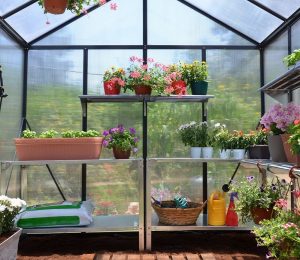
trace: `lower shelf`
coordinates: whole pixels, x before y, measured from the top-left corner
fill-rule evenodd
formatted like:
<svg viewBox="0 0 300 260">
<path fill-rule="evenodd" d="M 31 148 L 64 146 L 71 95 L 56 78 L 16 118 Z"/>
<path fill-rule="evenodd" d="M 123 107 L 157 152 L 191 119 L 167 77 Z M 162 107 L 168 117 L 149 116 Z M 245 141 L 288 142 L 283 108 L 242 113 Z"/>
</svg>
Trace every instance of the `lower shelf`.
<svg viewBox="0 0 300 260">
<path fill-rule="evenodd" d="M 117 215 L 115 216 L 98 216 L 94 217 L 94 220 L 92 224 L 88 226 L 76 227 L 61 227 L 41 228 L 27 229 L 23 229 L 23 233 L 28 234 L 39 234 L 62 233 L 86 233 L 109 232 L 139 232 L 139 215 Z"/>
<path fill-rule="evenodd" d="M 252 230 L 255 225 L 253 222 L 252 222 L 245 224 L 238 224 L 240 225 L 235 227 L 229 226 L 211 226 L 207 224 L 207 215 L 205 214 L 200 214 L 196 223 L 197 224 L 185 226 L 175 226 L 165 225 L 160 223 L 156 214 L 152 214 L 152 231 L 179 231 L 200 230 L 214 230 L 219 231 L 217 230 L 232 231 L 248 231 Z"/>
</svg>

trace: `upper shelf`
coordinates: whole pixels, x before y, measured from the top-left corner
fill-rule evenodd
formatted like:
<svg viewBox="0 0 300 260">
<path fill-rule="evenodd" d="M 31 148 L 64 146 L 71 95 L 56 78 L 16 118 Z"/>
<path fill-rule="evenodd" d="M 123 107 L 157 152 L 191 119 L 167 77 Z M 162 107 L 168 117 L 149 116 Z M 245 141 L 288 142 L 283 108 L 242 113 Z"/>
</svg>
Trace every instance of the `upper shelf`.
<svg viewBox="0 0 300 260">
<path fill-rule="evenodd" d="M 82 103 L 86 103 L 107 102 L 145 102 L 143 101 L 150 102 L 155 102 L 159 101 L 168 102 L 166 101 L 175 102 L 207 102 L 210 98 L 214 98 L 214 96 L 212 95 L 181 95 L 183 96 L 175 95 L 165 96 L 133 95 L 80 95 L 79 97 Z"/>
<path fill-rule="evenodd" d="M 300 87 L 300 63 L 297 63 L 295 67 L 289 70 L 284 74 L 265 85 L 258 90 L 263 91 L 269 94 L 281 94 L 287 92 L 292 91 Z"/>
</svg>

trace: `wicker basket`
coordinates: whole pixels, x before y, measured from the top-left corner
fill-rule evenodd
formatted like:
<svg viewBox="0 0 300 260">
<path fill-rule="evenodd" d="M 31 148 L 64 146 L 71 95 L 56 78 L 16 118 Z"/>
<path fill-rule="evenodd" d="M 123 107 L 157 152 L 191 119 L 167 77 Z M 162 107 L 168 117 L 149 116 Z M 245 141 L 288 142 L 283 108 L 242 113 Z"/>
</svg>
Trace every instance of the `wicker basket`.
<svg viewBox="0 0 300 260">
<path fill-rule="evenodd" d="M 152 206 L 158 216 L 159 220 L 160 223 L 170 225 L 191 225 L 195 224 L 197 220 L 199 215 L 205 206 L 206 205 L 206 201 L 203 203 L 188 202 L 188 208 L 176 208 L 175 206 L 175 202 L 173 201 L 162 201 L 160 206 L 155 203 L 152 203 Z"/>
</svg>

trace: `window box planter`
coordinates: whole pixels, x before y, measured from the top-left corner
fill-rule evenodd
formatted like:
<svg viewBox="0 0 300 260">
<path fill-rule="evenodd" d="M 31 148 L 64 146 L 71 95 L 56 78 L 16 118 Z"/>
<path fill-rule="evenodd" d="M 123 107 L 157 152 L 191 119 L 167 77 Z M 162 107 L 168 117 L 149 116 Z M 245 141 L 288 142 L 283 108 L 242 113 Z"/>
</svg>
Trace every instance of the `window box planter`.
<svg viewBox="0 0 300 260">
<path fill-rule="evenodd" d="M 85 137 L 83 138 L 16 138 L 15 141 L 16 148 L 16 152 L 18 159 L 22 161 L 33 160 L 73 160 L 98 159 L 100 156 L 102 148 L 102 137 Z"/>
</svg>

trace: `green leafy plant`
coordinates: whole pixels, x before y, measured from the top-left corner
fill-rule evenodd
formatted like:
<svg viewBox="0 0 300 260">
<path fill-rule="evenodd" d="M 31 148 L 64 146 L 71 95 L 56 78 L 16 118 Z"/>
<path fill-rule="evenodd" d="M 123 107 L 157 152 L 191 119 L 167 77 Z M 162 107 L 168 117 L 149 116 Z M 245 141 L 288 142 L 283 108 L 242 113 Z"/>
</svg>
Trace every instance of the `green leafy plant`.
<svg viewBox="0 0 300 260">
<path fill-rule="evenodd" d="M 32 131 L 27 129 L 22 132 L 22 137 L 25 138 L 36 138 L 37 137 L 37 133 L 34 131 Z"/>
<path fill-rule="evenodd" d="M 233 133 L 230 134 L 230 137 L 228 141 L 231 149 L 247 149 L 250 145 L 250 140 L 248 136 L 246 135 L 241 131 L 234 130 Z"/>
<path fill-rule="evenodd" d="M 15 222 L 15 218 L 17 215 L 21 210 L 23 208 L 26 206 L 26 202 L 18 198 L 10 198 L 4 195 L 0 195 L 0 234 L 9 232 L 13 230 Z"/>
<path fill-rule="evenodd" d="M 48 130 L 43 132 L 39 135 L 34 131 L 28 130 L 24 130 L 22 133 L 22 137 L 25 138 L 52 138 L 62 136 L 60 137 L 67 138 L 74 138 L 93 137 L 97 137 L 101 136 L 100 132 L 99 132 L 95 130 L 82 131 L 78 131 L 68 130 L 63 132 L 59 134 L 57 131 L 53 130 Z"/>
<path fill-rule="evenodd" d="M 300 215 L 292 211 L 281 208 L 276 208 L 276 217 L 269 220 L 264 220 L 260 222 L 260 227 L 254 227 L 253 233 L 255 234 L 258 246 L 263 246 L 268 248 L 270 257 L 274 257 L 277 259 L 287 260 L 294 259 L 300 259 Z"/>
<path fill-rule="evenodd" d="M 202 122 L 198 123 L 194 121 L 191 122 L 180 126 L 177 131 L 180 134 L 182 142 L 187 146 L 196 147 L 204 147 L 208 145 L 209 141 L 208 130 L 208 126 L 207 122 Z"/>
<path fill-rule="evenodd" d="M 132 153 L 137 153 L 138 150 L 137 145 L 139 139 L 136 135 L 136 130 L 133 128 L 129 128 L 129 130 L 125 129 L 123 125 L 118 125 L 117 127 L 106 130 L 103 132 L 104 138 L 103 142 L 103 146 L 108 148 L 110 149 L 115 147 L 120 149 L 124 151 L 131 150 L 134 152 Z"/>
<path fill-rule="evenodd" d="M 269 132 L 267 129 L 259 129 L 261 130 L 251 131 L 250 132 L 248 136 L 250 146 L 261 145 L 267 145 L 268 143 L 267 137 Z"/>
<path fill-rule="evenodd" d="M 291 150 L 293 154 L 300 154 L 300 120 L 296 120 L 289 126 L 288 131 L 288 133 L 291 134 L 289 139 L 288 142 L 289 143 L 291 144 Z"/>
<path fill-rule="evenodd" d="M 246 179 L 239 182 L 235 182 L 230 185 L 231 192 L 238 192 L 238 199 L 236 202 L 236 211 L 240 214 L 241 220 L 244 224 L 252 219 L 251 209 L 256 208 L 263 208 L 268 209 L 272 207 L 278 199 L 282 198 L 286 195 L 287 185 L 283 183 L 281 183 L 277 178 L 275 183 L 267 184 L 260 184 L 258 180 L 256 180 L 254 176 L 250 176 L 246 177 Z"/>
<path fill-rule="evenodd" d="M 285 56 L 283 60 L 285 64 L 289 67 L 296 64 L 300 59 L 300 49 L 297 49 L 295 50 L 290 54 L 286 56 Z"/>
<path fill-rule="evenodd" d="M 230 140 L 231 136 L 228 130 L 225 125 L 222 125 L 218 123 L 215 125 L 214 134 L 214 142 L 215 146 L 221 150 L 224 150 L 231 149 L 231 145 Z"/>
<path fill-rule="evenodd" d="M 106 3 L 106 1 L 92 0 L 68 0 L 67 9 L 74 13 L 75 13 L 78 15 L 84 12 L 84 7 L 85 5 L 89 5 L 93 3 L 96 5 L 97 4 L 101 5 Z M 38 0 L 38 4 L 44 8 L 44 0 Z"/>
<path fill-rule="evenodd" d="M 182 75 L 183 79 L 187 82 L 188 85 L 191 85 L 191 83 L 201 81 L 206 81 L 208 77 L 208 67 L 206 62 L 202 61 L 202 62 L 196 60 L 191 64 L 181 64 Z"/>
<path fill-rule="evenodd" d="M 52 138 L 58 135 L 58 132 L 52 129 L 52 130 L 45 131 L 40 134 L 39 137 L 40 138 Z"/>
</svg>

